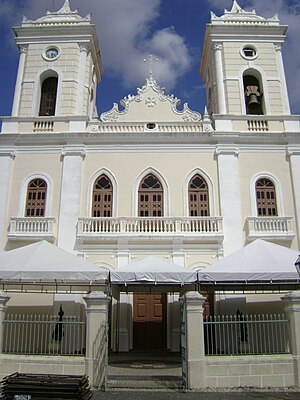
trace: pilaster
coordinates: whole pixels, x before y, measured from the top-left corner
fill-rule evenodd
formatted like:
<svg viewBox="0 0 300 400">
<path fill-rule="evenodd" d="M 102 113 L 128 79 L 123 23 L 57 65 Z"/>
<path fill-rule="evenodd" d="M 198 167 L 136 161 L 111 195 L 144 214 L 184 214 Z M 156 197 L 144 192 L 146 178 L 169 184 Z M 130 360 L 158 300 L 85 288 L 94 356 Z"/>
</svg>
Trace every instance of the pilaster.
<svg viewBox="0 0 300 400">
<path fill-rule="evenodd" d="M 22 86 L 24 75 L 25 68 L 26 58 L 28 47 L 27 45 L 26 45 L 19 46 L 20 55 L 17 75 L 17 78 L 15 86 L 14 100 L 13 101 L 12 116 L 18 116 L 19 112 Z"/>
<path fill-rule="evenodd" d="M 0 151 L 0 185 L 1 189 L 0 204 L 0 253 L 4 251 L 5 242 L 4 241 L 6 236 L 7 228 L 7 212 L 9 195 L 10 183 L 11 174 L 13 165 L 13 161 L 15 157 L 15 152 L 7 150 L 9 151 Z"/>
<path fill-rule="evenodd" d="M 223 45 L 219 43 L 215 43 L 214 46 L 215 56 L 216 72 L 217 88 L 218 100 L 219 114 L 226 114 L 226 103 L 225 96 L 224 79 L 223 62 L 222 57 L 222 53 Z"/>
<path fill-rule="evenodd" d="M 224 240 L 223 244 L 224 248 L 224 256 L 225 256 L 244 246 L 243 226 L 241 206 L 240 179 L 239 172 L 238 155 L 239 153 L 238 148 L 232 145 L 224 145 L 216 147 L 216 153 L 218 164 L 219 187 L 221 215 L 223 218 Z"/>
<path fill-rule="evenodd" d="M 287 156 L 289 157 L 291 177 L 292 178 L 293 196 L 294 203 L 295 207 L 296 222 L 297 238 L 298 244 L 298 248 L 300 248 L 300 148 L 296 148 L 288 147 L 287 150 Z"/>
<path fill-rule="evenodd" d="M 0 292 L 0 353 L 4 352 L 3 351 L 3 322 L 5 317 L 5 313 L 7 308 L 6 303 L 10 300 L 10 296 L 8 296 L 5 292 L 1 291 Z"/>
<path fill-rule="evenodd" d="M 82 166 L 85 155 L 84 149 L 82 148 L 68 147 L 70 148 L 65 148 L 62 154 L 63 161 L 61 190 L 60 201 L 59 225 L 58 232 L 58 246 L 70 252 L 74 252 L 76 237 L 76 229 L 78 218 L 80 214 L 81 187 L 82 171 Z"/>
<path fill-rule="evenodd" d="M 281 298 L 285 306 L 285 310 L 288 316 L 289 324 L 290 351 L 293 356 L 294 362 L 294 374 L 295 386 L 299 388 L 300 386 L 300 291 L 295 291 L 289 293 Z"/>
<path fill-rule="evenodd" d="M 83 115 L 84 113 L 84 96 L 85 82 L 86 70 L 87 58 L 89 51 L 90 47 L 88 43 L 81 43 L 79 44 L 80 52 L 80 60 L 79 71 L 78 82 L 77 101 L 77 105 L 76 114 L 79 115 Z"/>
<path fill-rule="evenodd" d="M 97 292 L 92 292 L 83 298 L 86 304 L 86 321 L 87 325 L 86 336 L 86 356 L 85 360 L 86 366 L 86 374 L 88 375 L 91 386 L 97 388 L 102 387 L 105 383 L 107 372 L 108 342 L 108 305 L 110 300 L 104 292 L 101 291 Z"/>
<path fill-rule="evenodd" d="M 186 325 L 186 358 L 188 375 L 187 373 L 187 385 L 188 389 L 197 389 L 206 387 L 206 368 L 205 355 L 204 340 L 203 317 L 203 306 L 206 299 L 200 293 L 193 291 L 185 293 L 182 299 L 184 306 Z"/>
<path fill-rule="evenodd" d="M 279 71 L 281 84 L 282 95 L 283 107 L 285 116 L 286 115 L 290 115 L 291 113 L 288 94 L 286 79 L 283 60 L 282 53 L 282 45 L 280 44 L 276 44 L 275 47 L 276 52 Z"/>
</svg>

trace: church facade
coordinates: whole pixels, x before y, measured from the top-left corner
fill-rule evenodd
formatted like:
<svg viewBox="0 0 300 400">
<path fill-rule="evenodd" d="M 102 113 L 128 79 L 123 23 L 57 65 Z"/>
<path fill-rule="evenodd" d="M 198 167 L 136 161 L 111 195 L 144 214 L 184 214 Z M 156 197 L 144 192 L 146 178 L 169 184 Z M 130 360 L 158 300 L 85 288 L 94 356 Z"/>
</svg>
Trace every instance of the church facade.
<svg viewBox="0 0 300 400">
<path fill-rule="evenodd" d="M 4 118 L 0 138 L 0 243 L 2 253 L 44 239 L 67 251 L 110 271 L 152 255 L 192 270 L 200 270 L 258 238 L 271 241 L 296 250 L 300 245 L 300 133 L 299 116 L 291 115 L 282 54 L 287 29 L 276 16 L 268 19 L 244 10 L 234 1 L 232 9 L 220 17 L 212 13 L 205 35 L 200 71 L 207 88 L 207 107 L 202 115 L 191 110 L 186 103 L 181 109 L 177 97 L 165 93 L 151 71 L 135 95 L 130 95 L 98 117 L 96 107 L 96 93 L 103 71 L 96 31 L 89 16 L 83 18 L 66 3 L 61 9 L 33 21 L 25 18 L 15 32 L 20 58 L 13 105 L 12 115 Z M 144 317 L 135 314 L 134 310 L 146 307 L 160 310 L 162 320 L 160 335 L 164 341 L 158 345 L 177 352 L 180 346 L 179 293 L 141 294 L 122 292 L 116 295 L 123 312 L 114 319 L 112 349 L 125 351 L 144 345 L 135 338 L 143 337 L 144 333 L 135 334 L 134 322 Z M 49 308 L 62 303 L 65 299 L 57 294 L 44 305 Z M 222 297 L 208 300 L 208 310 L 221 308 Z M 80 308 L 81 300 L 74 297 L 75 310 Z"/>
</svg>

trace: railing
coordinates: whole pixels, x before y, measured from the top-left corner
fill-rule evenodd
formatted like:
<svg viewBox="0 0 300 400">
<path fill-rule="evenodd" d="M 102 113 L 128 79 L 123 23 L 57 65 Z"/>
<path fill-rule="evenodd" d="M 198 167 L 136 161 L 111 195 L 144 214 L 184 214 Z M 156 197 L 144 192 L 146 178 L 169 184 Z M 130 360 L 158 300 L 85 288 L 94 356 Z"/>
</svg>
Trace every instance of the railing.
<svg viewBox="0 0 300 400">
<path fill-rule="evenodd" d="M 147 218 L 137 217 L 129 218 L 121 217 L 119 218 L 79 218 L 77 229 L 77 236 L 96 236 L 110 234 L 120 234 L 129 235 L 133 234 L 144 235 L 150 234 L 163 235 L 190 234 L 213 235 L 218 235 L 222 234 L 222 217 L 207 217 L 165 218 Z"/>
<path fill-rule="evenodd" d="M 45 132 L 53 132 L 54 130 L 54 121 L 52 120 L 36 120 L 38 121 L 34 121 L 33 130 L 33 132 L 40 132 L 38 133 Z"/>
<path fill-rule="evenodd" d="M 38 238 L 54 238 L 54 230 L 55 218 L 51 217 L 45 217 L 41 218 L 35 217 L 13 217 L 11 219 L 8 236 L 11 239 L 20 239 L 20 237 L 27 238 L 37 237 Z"/>
<path fill-rule="evenodd" d="M 257 119 L 250 119 L 248 120 L 247 121 L 248 129 L 249 131 L 260 132 L 265 132 L 269 131 L 269 127 L 268 122 L 267 120 Z"/>
<path fill-rule="evenodd" d="M 204 318 L 204 326 L 205 348 L 206 355 L 225 355 L 282 354 L 289 353 L 289 343 L 287 331 L 288 321 L 283 313 L 274 315 L 238 315 L 240 316 L 224 315 Z"/>
<path fill-rule="evenodd" d="M 6 316 L 3 322 L 4 337 L 3 340 L 3 353 L 10 354 L 43 355 L 84 355 L 86 346 L 85 341 L 85 322 L 80 321 L 77 317 L 65 317 L 62 322 L 58 321 L 58 317 L 43 315 L 13 315 L 11 314 Z"/>
<path fill-rule="evenodd" d="M 294 235 L 292 223 L 292 217 L 247 217 L 248 227 L 248 238 L 251 239 L 267 237 L 293 239 Z"/>
</svg>

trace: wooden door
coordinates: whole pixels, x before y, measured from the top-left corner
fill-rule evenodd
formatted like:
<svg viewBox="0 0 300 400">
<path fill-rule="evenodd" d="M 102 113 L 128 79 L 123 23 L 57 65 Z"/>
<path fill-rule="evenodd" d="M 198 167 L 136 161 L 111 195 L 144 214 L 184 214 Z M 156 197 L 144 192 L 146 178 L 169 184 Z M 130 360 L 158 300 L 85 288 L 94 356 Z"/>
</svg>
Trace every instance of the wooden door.
<svg viewBox="0 0 300 400">
<path fill-rule="evenodd" d="M 146 293 L 136 293 L 134 296 L 134 305 L 133 328 L 133 340 L 134 348 L 162 348 L 166 347 L 166 295 L 161 293 L 152 294 Z"/>
</svg>

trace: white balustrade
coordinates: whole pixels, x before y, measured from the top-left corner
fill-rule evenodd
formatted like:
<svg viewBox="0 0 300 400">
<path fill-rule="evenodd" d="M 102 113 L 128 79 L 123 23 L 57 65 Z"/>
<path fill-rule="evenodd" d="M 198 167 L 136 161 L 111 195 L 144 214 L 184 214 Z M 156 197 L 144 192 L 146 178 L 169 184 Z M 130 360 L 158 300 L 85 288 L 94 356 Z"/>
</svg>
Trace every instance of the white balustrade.
<svg viewBox="0 0 300 400">
<path fill-rule="evenodd" d="M 8 235 L 9 239 L 19 239 L 29 240 L 34 238 L 39 239 L 54 239 L 54 230 L 55 218 L 51 217 L 37 218 L 39 217 L 12 217 L 11 220 Z"/>
<path fill-rule="evenodd" d="M 248 225 L 248 238 L 251 240 L 258 238 L 263 238 L 284 239 L 291 240 L 294 236 L 292 221 L 292 217 L 250 217 L 247 219 Z"/>
<path fill-rule="evenodd" d="M 50 120 L 35 120 L 33 124 L 33 131 L 36 132 L 53 132 L 54 130 L 54 121 Z"/>
<path fill-rule="evenodd" d="M 117 218 L 79 218 L 77 228 L 77 238 L 89 238 L 110 235 L 114 236 L 119 235 L 131 236 L 132 235 L 146 236 L 153 235 L 163 236 L 170 235 L 211 235 L 222 235 L 222 217 L 193 217 L 171 218 L 165 217 L 157 218 L 147 217 L 149 218 L 137 217 L 121 217 Z"/>
<path fill-rule="evenodd" d="M 260 132 L 264 132 L 269 131 L 269 127 L 268 122 L 267 120 L 257 119 L 250 119 L 252 120 L 247 120 L 248 128 L 249 131 Z"/>
</svg>

